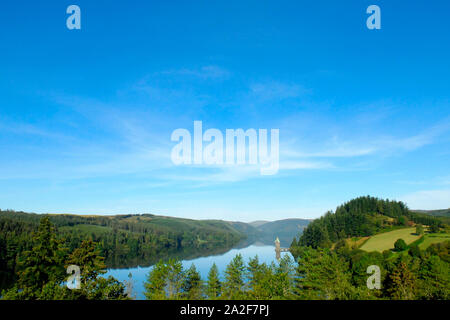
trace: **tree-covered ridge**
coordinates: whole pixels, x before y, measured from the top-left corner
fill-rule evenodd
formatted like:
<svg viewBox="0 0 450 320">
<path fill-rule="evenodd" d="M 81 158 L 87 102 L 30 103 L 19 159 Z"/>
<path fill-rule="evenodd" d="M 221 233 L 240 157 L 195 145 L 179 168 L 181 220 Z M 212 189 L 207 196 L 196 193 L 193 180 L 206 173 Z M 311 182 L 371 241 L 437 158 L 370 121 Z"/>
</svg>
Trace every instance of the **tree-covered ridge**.
<svg viewBox="0 0 450 320">
<path fill-rule="evenodd" d="M 217 242 L 224 242 L 241 238 L 243 236 L 227 222 L 216 220 L 196 220 L 166 217 L 147 214 L 104 216 L 88 216 L 61 214 L 48 214 L 50 220 L 57 228 L 66 227 L 82 226 L 76 231 L 83 231 L 95 233 L 118 232 L 126 232 L 141 235 L 151 236 L 154 239 L 164 243 L 165 246 L 199 246 L 206 245 Z M 20 212 L 0 210 L 0 220 L 8 219 L 12 222 L 20 222 L 32 227 L 36 228 L 42 215 Z"/>
<path fill-rule="evenodd" d="M 450 219 L 450 207 L 449 209 L 431 210 L 412 210 L 413 212 L 430 215 L 435 216 L 449 217 Z"/>
<path fill-rule="evenodd" d="M 50 221 L 57 229 L 57 238 L 63 241 L 68 250 L 72 251 L 79 247 L 84 240 L 91 240 L 98 243 L 99 252 L 105 259 L 106 264 L 110 267 L 123 267 L 131 265 L 151 265 L 160 259 L 174 255 L 190 257 L 228 249 L 246 236 L 234 229 L 230 223 L 216 220 L 192 220 L 157 216 L 149 214 L 137 215 L 102 216 L 85 216 L 61 214 L 59 215 L 47 215 Z M 0 211 L 0 288 L 4 288 L 14 281 L 18 257 L 24 252 L 32 249 L 32 233 L 37 231 L 43 215 L 11 211 Z"/>
<path fill-rule="evenodd" d="M 380 199 L 368 196 L 354 199 L 338 207 L 334 213 L 330 211 L 320 218 L 313 221 L 306 227 L 298 242 L 294 241 L 292 246 L 310 246 L 314 248 L 322 247 L 325 248 L 330 246 L 340 240 L 352 237 L 363 237 L 368 236 L 400 226 L 405 226 L 412 223 L 418 223 L 433 226 L 443 226 L 444 222 L 438 218 L 427 215 L 415 213 L 409 210 L 407 206 L 401 202 Z"/>
</svg>

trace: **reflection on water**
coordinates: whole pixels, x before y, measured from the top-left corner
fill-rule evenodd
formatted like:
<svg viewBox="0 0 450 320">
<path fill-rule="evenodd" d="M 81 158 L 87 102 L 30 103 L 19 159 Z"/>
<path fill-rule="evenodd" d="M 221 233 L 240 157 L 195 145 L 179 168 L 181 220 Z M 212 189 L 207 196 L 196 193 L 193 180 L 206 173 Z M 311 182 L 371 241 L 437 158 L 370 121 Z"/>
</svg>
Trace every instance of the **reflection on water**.
<svg viewBox="0 0 450 320">
<path fill-rule="evenodd" d="M 232 248 L 243 244 L 239 243 L 238 245 L 222 246 L 210 248 L 211 247 L 200 247 L 168 248 L 159 254 L 151 253 L 148 255 L 139 256 L 123 254 L 115 254 L 106 258 L 105 262 L 108 267 L 112 269 L 120 269 L 135 268 L 136 266 L 147 267 L 154 265 L 160 260 L 166 261 L 170 259 L 191 260 L 196 258 L 222 254 L 228 251 Z"/>
<path fill-rule="evenodd" d="M 247 263 L 249 259 L 258 256 L 260 263 L 264 262 L 268 264 L 272 262 L 276 262 L 275 250 L 275 246 L 258 243 L 255 243 L 244 248 L 240 246 L 232 249 L 224 253 L 189 259 L 182 260 L 183 268 L 187 269 L 194 263 L 201 275 L 203 280 L 206 280 L 208 272 L 214 262 L 216 264 L 222 278 L 227 265 L 237 254 L 241 254 L 245 262 Z M 131 272 L 134 283 L 133 286 L 133 292 L 136 296 L 137 299 L 144 299 L 144 283 L 146 280 L 148 274 L 152 267 L 140 267 L 120 269 L 110 269 L 105 276 L 111 275 L 120 281 L 129 281 L 128 276 Z M 280 256 L 289 255 L 291 254 L 288 252 L 282 252 Z"/>
</svg>

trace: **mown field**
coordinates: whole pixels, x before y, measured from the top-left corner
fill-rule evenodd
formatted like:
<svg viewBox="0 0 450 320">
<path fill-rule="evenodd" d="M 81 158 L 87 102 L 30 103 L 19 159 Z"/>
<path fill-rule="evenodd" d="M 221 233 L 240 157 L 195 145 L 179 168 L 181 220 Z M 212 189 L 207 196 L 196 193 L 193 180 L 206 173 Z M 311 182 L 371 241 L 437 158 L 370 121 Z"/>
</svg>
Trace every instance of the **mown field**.
<svg viewBox="0 0 450 320">
<path fill-rule="evenodd" d="M 420 238 L 420 236 L 416 235 L 415 232 L 416 231 L 415 227 L 411 227 L 413 228 L 408 228 L 400 229 L 384 233 L 378 234 L 373 236 L 364 243 L 360 248 L 365 251 L 371 252 L 372 251 L 377 251 L 381 252 L 385 250 L 394 249 L 394 244 L 397 240 L 401 238 L 408 244 L 412 243 Z"/>
<path fill-rule="evenodd" d="M 439 233 L 441 234 L 429 234 L 425 235 L 425 237 L 424 241 L 419 244 L 419 248 L 422 250 L 424 250 L 434 243 L 440 243 L 446 241 L 450 241 L 450 234 L 443 234 Z"/>
</svg>

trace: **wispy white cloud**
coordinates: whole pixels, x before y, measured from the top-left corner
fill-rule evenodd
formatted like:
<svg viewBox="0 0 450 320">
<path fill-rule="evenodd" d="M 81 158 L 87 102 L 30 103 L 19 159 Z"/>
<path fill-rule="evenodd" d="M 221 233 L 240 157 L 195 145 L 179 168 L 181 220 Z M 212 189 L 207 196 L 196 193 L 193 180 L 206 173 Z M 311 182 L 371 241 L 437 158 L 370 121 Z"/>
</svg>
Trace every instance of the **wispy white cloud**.
<svg viewBox="0 0 450 320">
<path fill-rule="evenodd" d="M 372 154 L 378 150 L 374 147 L 355 146 L 351 147 L 348 143 L 344 143 L 341 145 L 335 145 L 334 147 L 316 151 L 301 151 L 302 149 L 300 146 L 297 150 L 289 149 L 283 151 L 283 154 L 289 157 L 298 158 L 347 158 L 364 156 Z"/>
<path fill-rule="evenodd" d="M 299 158 L 349 158 L 376 155 L 388 156 L 397 153 L 413 151 L 438 142 L 439 138 L 450 131 L 450 121 L 447 120 L 437 124 L 417 134 L 405 137 L 387 136 L 383 134 L 366 137 L 359 137 L 357 136 L 352 139 L 342 139 L 335 135 L 327 139 L 323 139 L 318 143 L 313 144 L 307 141 L 304 144 L 298 143 L 298 139 L 293 139 L 289 141 L 282 153 L 288 157 Z"/>
<path fill-rule="evenodd" d="M 409 137 L 399 138 L 387 137 L 389 138 L 382 138 L 376 142 L 379 146 L 385 149 L 397 150 L 412 151 L 431 144 L 435 143 L 437 138 L 442 135 L 450 131 L 450 119 L 446 119 L 441 122 L 435 125 L 420 133 Z"/>
<path fill-rule="evenodd" d="M 427 179 L 407 179 L 395 181 L 397 183 L 407 185 L 422 185 L 422 186 L 426 185 L 441 186 L 445 186 L 450 185 L 450 176 L 446 175 L 442 176 L 440 176 Z"/>
<path fill-rule="evenodd" d="M 191 69 L 185 68 L 170 70 L 163 71 L 157 73 L 157 75 L 180 76 L 194 77 L 205 80 L 209 80 L 214 79 L 212 80 L 223 79 L 227 78 L 232 74 L 227 70 L 215 65 L 210 65 L 206 66 L 203 66 L 197 69 Z"/>
<path fill-rule="evenodd" d="M 330 169 L 334 167 L 333 163 L 322 161 L 305 161 L 293 160 L 290 160 L 286 161 L 281 161 L 280 164 L 280 170 L 282 171 L 293 170 L 311 170 L 326 169 Z"/>
<path fill-rule="evenodd" d="M 26 123 L 22 123 L 9 119 L 0 123 L 0 132 L 10 133 L 14 135 L 29 136 L 34 136 L 39 137 L 50 140 L 66 141 L 73 140 L 73 137 L 68 135 L 42 128 L 38 126 Z"/>
<path fill-rule="evenodd" d="M 250 84 L 250 90 L 248 94 L 248 97 L 257 102 L 266 102 L 275 100 L 279 101 L 280 100 L 291 98 L 297 98 L 306 94 L 312 93 L 310 89 L 306 89 L 304 86 L 297 84 L 289 84 L 280 82 L 272 81 L 256 83 Z"/>
<path fill-rule="evenodd" d="M 170 181 L 186 181 L 222 183 L 236 182 L 261 177 L 259 166 L 203 167 L 193 170 L 177 170 L 176 174 L 171 173 L 175 168 L 170 159 L 170 151 L 174 144 L 170 140 L 171 131 L 196 119 L 206 105 L 211 104 L 215 99 L 190 89 L 159 86 L 157 81 L 144 79 L 126 90 L 120 91 L 120 98 L 114 99 L 112 103 L 88 97 L 81 97 L 62 94 L 52 94 L 48 97 L 55 103 L 69 107 L 83 117 L 94 129 L 107 132 L 101 139 L 73 135 L 74 142 L 60 152 L 70 160 L 61 165 L 58 169 L 71 172 L 68 176 L 93 176 L 151 172 L 154 177 L 164 178 Z M 347 124 L 329 120 L 324 124 L 323 119 L 304 112 L 301 119 L 287 117 L 284 113 L 271 119 L 264 119 L 264 123 L 280 129 L 280 173 L 307 170 L 331 170 L 354 167 L 361 170 L 361 162 L 352 161 L 356 158 L 384 157 L 401 152 L 409 152 L 434 143 L 442 135 L 450 130 L 450 121 L 444 121 L 424 131 L 404 137 L 390 136 L 382 132 L 362 135 L 342 129 L 351 126 L 351 118 Z M 271 107 L 275 103 L 288 99 L 301 100 L 313 92 L 300 84 L 271 81 L 250 83 L 246 91 L 238 93 L 231 100 L 244 105 L 241 109 L 250 109 L 256 114 L 261 114 L 260 105 Z M 205 66 L 198 69 L 184 69 L 164 71 L 157 74 L 172 77 L 183 76 L 196 77 L 200 79 L 216 79 L 229 77 L 230 72 L 218 66 Z M 14 131 L 57 138 L 61 133 L 26 125 L 17 125 Z M 177 114 L 181 106 L 187 107 L 185 114 Z M 5 129 L 0 123 L 0 130 Z M 328 130 L 327 126 L 336 128 Z M 302 121 L 305 116 L 310 118 Z"/>
</svg>

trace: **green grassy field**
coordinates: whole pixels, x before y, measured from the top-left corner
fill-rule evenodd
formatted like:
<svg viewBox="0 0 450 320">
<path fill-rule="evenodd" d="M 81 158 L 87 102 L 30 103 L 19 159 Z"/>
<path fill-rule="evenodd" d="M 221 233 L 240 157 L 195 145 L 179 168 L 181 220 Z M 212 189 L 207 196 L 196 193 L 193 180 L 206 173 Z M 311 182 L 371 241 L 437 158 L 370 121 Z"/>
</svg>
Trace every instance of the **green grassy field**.
<svg viewBox="0 0 450 320">
<path fill-rule="evenodd" d="M 416 235 L 415 232 L 416 231 L 415 227 L 411 227 L 413 228 L 408 228 L 400 229 L 384 233 L 378 234 L 373 236 L 362 245 L 360 249 L 370 252 L 373 251 L 377 251 L 381 252 L 385 250 L 393 249 L 395 241 L 401 238 L 408 244 L 412 243 L 420 238 L 420 236 Z"/>
<path fill-rule="evenodd" d="M 446 241 L 450 241 L 450 234 L 444 234 L 438 233 L 440 234 L 427 234 L 423 242 L 419 244 L 419 248 L 422 250 L 424 250 L 434 243 L 438 243 Z"/>
</svg>

